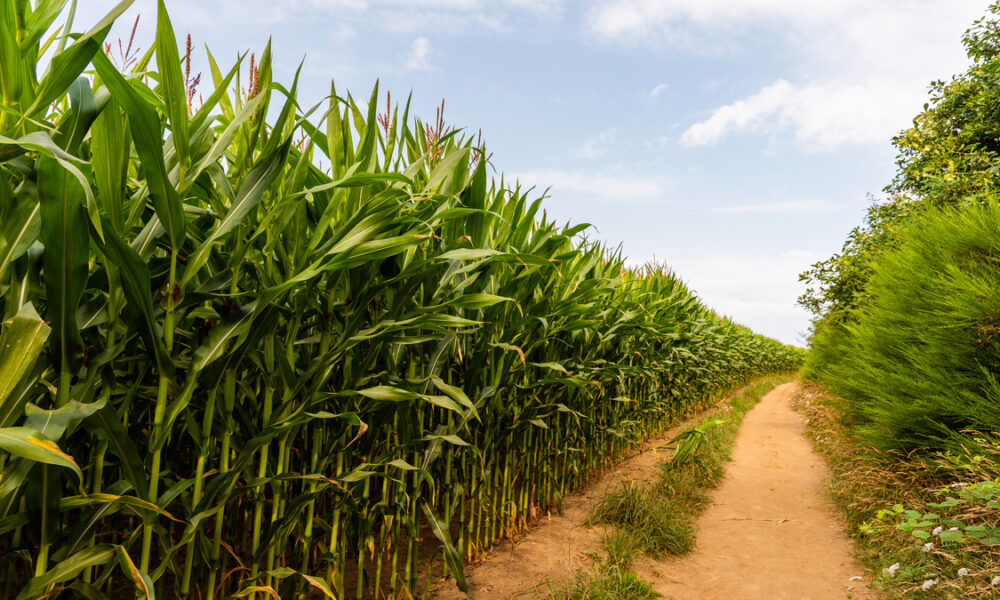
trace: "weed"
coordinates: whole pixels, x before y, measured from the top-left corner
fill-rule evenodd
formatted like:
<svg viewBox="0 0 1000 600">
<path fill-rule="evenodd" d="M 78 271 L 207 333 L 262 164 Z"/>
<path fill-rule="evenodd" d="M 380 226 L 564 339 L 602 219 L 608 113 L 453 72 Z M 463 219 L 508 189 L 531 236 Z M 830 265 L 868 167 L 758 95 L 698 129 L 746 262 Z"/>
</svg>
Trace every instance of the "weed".
<svg viewBox="0 0 1000 600">
<path fill-rule="evenodd" d="M 633 535 L 629 532 L 617 528 L 613 528 L 606 531 L 603 540 L 603 546 L 606 554 L 605 564 L 623 569 L 627 569 L 632 563 L 634 557 L 642 551 L 640 541 Z"/>
<path fill-rule="evenodd" d="M 596 573 L 589 572 L 582 570 L 578 572 L 575 579 L 564 587 L 555 589 L 551 595 L 555 600 L 645 600 L 661 597 L 652 588 L 650 584 L 626 569 L 613 566 L 605 566 Z"/>
</svg>

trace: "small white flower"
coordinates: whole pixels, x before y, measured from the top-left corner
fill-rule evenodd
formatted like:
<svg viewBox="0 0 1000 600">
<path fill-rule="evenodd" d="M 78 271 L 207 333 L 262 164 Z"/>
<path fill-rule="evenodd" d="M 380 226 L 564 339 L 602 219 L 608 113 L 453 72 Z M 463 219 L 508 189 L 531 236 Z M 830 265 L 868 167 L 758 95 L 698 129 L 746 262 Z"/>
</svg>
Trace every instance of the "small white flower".
<svg viewBox="0 0 1000 600">
<path fill-rule="evenodd" d="M 963 568 L 959 569 L 957 573 L 958 577 L 964 577 L 968 575 L 970 571 L 968 568 Z"/>
<path fill-rule="evenodd" d="M 938 525 L 932 532 L 932 535 L 937 536 L 943 531 L 943 526 Z"/>
<path fill-rule="evenodd" d="M 934 545 L 932 542 L 928 542 L 923 545 L 922 550 L 924 552 L 929 552 L 934 549 Z"/>
<path fill-rule="evenodd" d="M 896 562 L 889 567 L 888 568 L 884 568 L 882 572 L 890 577 L 894 577 L 896 573 L 900 567 L 900 563 Z"/>
<path fill-rule="evenodd" d="M 938 583 L 938 581 L 935 577 L 931 579 L 927 579 L 921 586 L 923 590 L 928 590 Z"/>
<path fill-rule="evenodd" d="M 991 584 L 992 586 L 996 586 L 1000 585 L 1000 576 L 996 576 L 991 580 Z"/>
</svg>

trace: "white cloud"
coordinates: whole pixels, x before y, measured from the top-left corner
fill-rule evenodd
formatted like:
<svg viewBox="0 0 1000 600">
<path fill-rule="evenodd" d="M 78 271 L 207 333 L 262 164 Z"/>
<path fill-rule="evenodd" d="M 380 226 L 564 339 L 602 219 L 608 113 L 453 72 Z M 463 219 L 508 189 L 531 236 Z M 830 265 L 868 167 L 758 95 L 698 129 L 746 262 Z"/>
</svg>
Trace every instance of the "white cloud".
<svg viewBox="0 0 1000 600">
<path fill-rule="evenodd" d="M 666 83 L 659 83 L 650 90 L 646 92 L 639 94 L 646 98 L 650 99 L 654 99 L 658 97 L 664 93 L 669 90 L 670 86 Z"/>
<path fill-rule="evenodd" d="M 504 4 L 508 5 L 514 8 L 522 9 L 532 13 L 538 16 L 551 18 L 560 16 L 564 13 L 563 0 L 504 0 Z"/>
<path fill-rule="evenodd" d="M 714 110 L 708 118 L 692 125 L 681 135 L 680 144 L 688 147 L 713 145 L 732 132 L 774 133 L 780 130 L 790 130 L 803 150 L 819 151 L 832 149 L 846 143 L 883 143 L 908 124 L 923 98 L 922 86 L 875 82 L 855 85 L 845 81 L 817 82 L 799 85 L 781 79 L 750 96 Z"/>
<path fill-rule="evenodd" d="M 715 110 L 711 117 L 688 128 L 681 136 L 680 143 L 686 147 L 712 145 L 731 130 L 746 130 L 761 126 L 764 117 L 770 117 L 785 106 L 794 89 L 790 83 L 784 80 L 780 80 L 752 96 Z"/>
<path fill-rule="evenodd" d="M 598 134 L 598 136 L 585 142 L 580 148 L 577 153 L 581 158 L 598 158 L 606 155 L 608 151 L 608 147 L 614 143 L 618 134 L 618 128 L 610 128 Z"/>
<path fill-rule="evenodd" d="M 725 253 L 671 257 L 668 262 L 708 306 L 740 323 L 751 324 L 756 331 L 774 337 L 786 343 L 802 343 L 800 336 L 808 329 L 808 313 L 796 305 L 796 300 L 803 290 L 803 285 L 798 280 L 797 275 L 824 256 L 804 249 L 778 253 Z"/>
<path fill-rule="evenodd" d="M 643 146 L 647 148 L 665 148 L 672 142 L 672 138 L 668 136 L 659 136 L 651 140 L 644 142 Z"/>
<path fill-rule="evenodd" d="M 405 67 L 410 70 L 431 70 L 429 59 L 432 49 L 431 42 L 425 37 L 418 37 L 413 42 L 405 63 Z"/>
<path fill-rule="evenodd" d="M 575 202 L 581 197 L 591 200 L 611 202 L 646 203 L 651 202 L 669 202 L 671 192 L 675 186 L 675 180 L 662 176 L 646 176 L 616 171 L 612 174 L 577 171 L 535 169 L 512 174 L 509 177 L 520 182 L 524 185 L 535 186 L 540 190 L 550 188 L 551 202 Z"/>
<path fill-rule="evenodd" d="M 586 15 L 586 27 L 593 36 L 604 43 L 701 54 L 740 53 L 743 44 L 767 36 L 791 66 L 782 77 L 752 93 L 720 106 L 708 107 L 711 115 L 689 127 L 680 141 L 685 146 L 711 145 L 733 132 L 776 134 L 789 131 L 804 150 L 829 150 L 847 144 L 885 142 L 893 134 L 906 126 L 925 100 L 928 82 L 963 70 L 968 63 L 959 40 L 961 33 L 984 12 L 985 4 L 968 0 L 885 0 L 875 3 L 865 0 L 667 0 L 595 0 Z"/>
<path fill-rule="evenodd" d="M 499 3 L 485 0 L 368 0 L 370 14 L 366 18 L 372 19 L 387 31 L 398 33 L 409 33 L 433 31 L 441 35 L 450 32 L 467 32 L 471 29 L 481 29 L 503 32 L 511 30 L 511 22 L 520 17 L 554 19 L 560 17 L 563 11 L 563 0 L 503 0 Z"/>
</svg>

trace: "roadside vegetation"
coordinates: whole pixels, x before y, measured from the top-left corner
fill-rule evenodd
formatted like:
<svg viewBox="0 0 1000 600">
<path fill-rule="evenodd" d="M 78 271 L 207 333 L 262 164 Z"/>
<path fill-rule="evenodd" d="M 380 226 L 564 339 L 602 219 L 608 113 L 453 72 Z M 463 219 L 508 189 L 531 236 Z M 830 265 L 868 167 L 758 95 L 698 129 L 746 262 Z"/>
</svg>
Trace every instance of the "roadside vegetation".
<svg viewBox="0 0 1000 600">
<path fill-rule="evenodd" d="M 561 600 L 642 600 L 658 597 L 647 582 L 631 570 L 634 563 L 644 555 L 654 558 L 686 554 L 694 548 L 697 535 L 695 521 L 709 503 L 709 492 L 721 482 L 738 432 L 744 416 L 767 393 L 790 378 L 786 376 L 767 378 L 753 383 L 738 392 L 719 409 L 696 421 L 696 425 L 662 446 L 672 448 L 670 459 L 662 463 L 659 476 L 653 485 L 647 487 L 628 481 L 606 491 L 591 510 L 587 525 L 605 527 L 602 547 L 592 568 L 580 570 L 572 581 L 562 585 L 555 584 L 551 597 Z"/>
<path fill-rule="evenodd" d="M 1000 490 L 996 484 L 1000 473 L 1000 446 L 992 435 L 975 438 L 975 444 L 945 452 L 907 453 L 874 449 L 848 425 L 837 407 L 841 402 L 819 386 L 809 386 L 801 391 L 794 404 L 806 419 L 807 432 L 815 448 L 825 457 L 832 470 L 831 490 L 834 500 L 844 512 L 861 563 L 872 572 L 874 585 L 884 591 L 887 598 L 961 598 L 992 599 L 1000 595 Z"/>
<path fill-rule="evenodd" d="M 932 84 L 929 100 L 910 128 L 895 137 L 898 171 L 883 200 L 870 208 L 863 225 L 853 231 L 840 252 L 801 275 L 810 287 L 799 301 L 817 315 L 803 376 L 824 386 L 822 407 L 812 403 L 808 410 L 815 441 L 830 457 L 836 474 L 835 491 L 858 538 L 861 554 L 877 576 L 877 583 L 900 597 L 996 598 L 1000 591 L 1000 463 L 1000 296 L 1000 159 L 997 79 L 1000 75 L 1000 4 L 992 4 L 987 17 L 975 23 L 962 38 L 972 65 L 963 73 Z"/>
<path fill-rule="evenodd" d="M 163 2 L 158 3 L 155 42 L 143 51 L 105 39 L 127 0 L 85 33 L 67 37 L 66 0 L 0 2 L 0 316 L 0 597 L 21 600 L 46 597 L 83 598 L 411 597 L 447 573 L 464 589 L 463 567 L 516 533 L 574 489 L 681 416 L 762 375 L 798 368 L 804 352 L 757 335 L 704 307 L 676 276 L 660 266 L 630 268 L 617 250 L 586 240 L 587 225 L 559 225 L 545 217 L 539 194 L 490 173 L 489 154 L 475 135 L 448 127 L 440 110 L 433 122 L 420 121 L 376 85 L 365 103 L 334 87 L 314 106 L 298 96 L 298 81 L 273 81 L 270 45 L 221 67 L 209 53 L 210 73 L 190 73 L 191 40 L 180 47 Z"/>
</svg>

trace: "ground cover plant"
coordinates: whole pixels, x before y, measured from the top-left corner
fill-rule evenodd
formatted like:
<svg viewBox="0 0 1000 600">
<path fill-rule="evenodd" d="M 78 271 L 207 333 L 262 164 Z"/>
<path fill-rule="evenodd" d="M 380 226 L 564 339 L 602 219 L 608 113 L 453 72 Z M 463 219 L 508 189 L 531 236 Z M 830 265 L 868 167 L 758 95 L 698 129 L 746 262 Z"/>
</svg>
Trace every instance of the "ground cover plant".
<svg viewBox="0 0 1000 600">
<path fill-rule="evenodd" d="M 657 597 L 649 584 L 630 569 L 644 555 L 655 557 L 685 554 L 693 550 L 697 534 L 696 519 L 709 504 L 708 492 L 721 482 L 743 417 L 773 388 L 787 381 L 788 377 L 772 377 L 756 381 L 737 393 L 717 411 L 698 420 L 696 425 L 662 446 L 671 448 L 670 458 L 662 463 L 660 476 L 654 484 L 647 487 L 628 481 L 606 491 L 592 508 L 587 525 L 606 526 L 602 552 L 593 568 L 581 570 L 571 582 L 554 590 L 551 597 L 564 600 L 617 599 L 640 600 Z M 689 441 L 700 440 L 697 445 Z"/>
<path fill-rule="evenodd" d="M 815 448 L 825 456 L 832 470 L 831 490 L 834 500 L 844 511 L 859 559 L 874 574 L 874 584 L 892 598 L 995 598 L 1000 592 L 1000 549 L 993 537 L 1000 522 L 995 483 L 1000 475 L 1000 450 L 995 441 L 981 437 L 965 448 L 917 455 L 874 449 L 845 424 L 837 399 L 819 386 L 809 386 L 801 391 L 794 404 L 806 419 L 808 434 Z"/>
<path fill-rule="evenodd" d="M 65 0 L 17 0 L 0 4 L 0 315 L 0 594 L 8 598 L 198 597 L 408 596 L 447 571 L 464 587 L 463 567 L 676 417 L 760 375 L 797 367 L 802 352 L 755 334 L 707 309 L 669 270 L 630 267 L 616 250 L 582 239 L 587 225 L 560 226 L 545 217 L 538 194 L 489 175 L 485 147 L 443 120 L 424 124 L 374 89 L 365 104 L 334 88 L 318 105 L 303 105 L 296 84 L 272 80 L 270 46 L 223 67 L 209 54 L 204 82 L 189 72 L 191 44 L 182 51 L 161 1 L 154 44 L 113 57 L 106 37 L 128 0 L 82 35 L 61 21 Z M 432 553 L 444 566 L 427 568 Z"/>
</svg>

